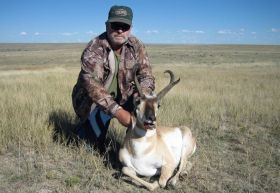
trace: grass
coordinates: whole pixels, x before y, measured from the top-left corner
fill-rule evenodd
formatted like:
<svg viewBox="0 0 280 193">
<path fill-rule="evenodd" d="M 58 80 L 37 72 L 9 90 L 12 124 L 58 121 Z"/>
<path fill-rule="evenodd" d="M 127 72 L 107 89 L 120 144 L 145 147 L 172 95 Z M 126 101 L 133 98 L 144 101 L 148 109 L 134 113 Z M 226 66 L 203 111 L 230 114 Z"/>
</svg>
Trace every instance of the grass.
<svg viewBox="0 0 280 193">
<path fill-rule="evenodd" d="M 158 91 L 168 83 L 168 77 L 163 74 L 164 69 L 172 69 L 176 76 L 181 78 L 181 82 L 170 91 L 163 100 L 158 117 L 160 124 L 173 126 L 184 125 L 190 126 L 197 139 L 198 147 L 196 154 L 190 159 L 194 164 L 189 176 L 180 181 L 176 190 L 171 189 L 157 190 L 156 192 L 272 192 L 278 192 L 280 184 L 280 126 L 280 93 L 279 89 L 280 79 L 280 46 L 241 46 L 237 45 L 193 46 L 165 45 L 148 45 L 147 49 L 151 59 L 156 80 L 156 90 Z M 82 143 L 78 146 L 74 143 L 69 143 L 59 134 L 74 127 L 76 122 L 75 116 L 71 104 L 71 90 L 76 81 L 79 70 L 79 58 L 85 44 L 0 44 L 0 165 L 0 192 L 145 192 L 149 191 L 130 183 L 129 178 L 120 175 L 120 167 L 116 155 L 126 130 L 115 121 L 111 122 L 107 143 L 107 153 L 100 155 L 95 150 L 90 150 Z"/>
</svg>

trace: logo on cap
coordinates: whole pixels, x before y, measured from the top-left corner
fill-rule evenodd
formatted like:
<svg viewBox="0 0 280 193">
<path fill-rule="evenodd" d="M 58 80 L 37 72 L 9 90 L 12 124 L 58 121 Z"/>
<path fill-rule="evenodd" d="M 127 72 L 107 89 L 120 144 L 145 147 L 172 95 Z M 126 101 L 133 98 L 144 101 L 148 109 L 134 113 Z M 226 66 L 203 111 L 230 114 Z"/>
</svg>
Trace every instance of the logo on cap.
<svg viewBox="0 0 280 193">
<path fill-rule="evenodd" d="M 115 11 L 115 14 L 121 16 L 127 16 L 127 11 L 124 9 L 119 9 Z"/>
<path fill-rule="evenodd" d="M 110 10 L 108 16 L 108 20 L 106 21 L 111 23 L 114 22 L 118 22 L 125 23 L 129 25 L 133 24 L 132 23 L 133 14 L 131 8 L 130 8 L 126 6 L 120 6 L 114 5 L 116 6 L 112 6 Z"/>
</svg>

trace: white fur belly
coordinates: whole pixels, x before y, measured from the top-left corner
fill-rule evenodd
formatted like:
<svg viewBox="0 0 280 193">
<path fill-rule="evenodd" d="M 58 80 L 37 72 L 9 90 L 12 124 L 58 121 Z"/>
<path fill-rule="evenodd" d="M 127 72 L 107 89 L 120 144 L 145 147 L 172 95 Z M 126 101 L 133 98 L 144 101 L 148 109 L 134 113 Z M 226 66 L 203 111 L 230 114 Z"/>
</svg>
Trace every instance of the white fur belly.
<svg viewBox="0 0 280 193">
<path fill-rule="evenodd" d="M 153 176 L 156 174 L 158 174 L 158 169 L 162 167 L 163 163 L 163 160 L 161 155 L 159 155 L 152 153 L 144 155 L 145 154 L 139 155 L 134 155 L 134 156 L 129 153 L 126 148 L 124 148 L 120 150 L 120 159 L 123 163 L 124 165 L 129 167 L 133 169 L 137 174 L 144 176 L 149 176 L 147 177 Z"/>
<path fill-rule="evenodd" d="M 142 158 L 132 158 L 131 161 L 132 166 L 135 170 L 137 174 L 144 176 L 149 176 L 147 177 L 153 176 L 157 174 L 159 170 L 158 169 L 162 167 L 163 163 L 162 159 L 159 158 L 159 156 L 151 155 L 149 155 Z"/>
</svg>

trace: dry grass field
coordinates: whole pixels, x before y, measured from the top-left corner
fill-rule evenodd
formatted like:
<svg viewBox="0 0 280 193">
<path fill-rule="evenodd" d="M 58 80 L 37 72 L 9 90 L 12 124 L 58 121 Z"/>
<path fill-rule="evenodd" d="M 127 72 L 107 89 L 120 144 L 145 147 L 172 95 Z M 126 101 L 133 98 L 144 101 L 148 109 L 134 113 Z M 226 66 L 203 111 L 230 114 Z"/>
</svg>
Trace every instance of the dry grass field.
<svg viewBox="0 0 280 193">
<path fill-rule="evenodd" d="M 170 79 L 162 73 L 166 69 L 172 69 L 176 76 L 181 78 L 181 82 L 172 89 L 163 100 L 158 117 L 159 124 L 172 126 L 181 125 L 190 126 L 197 139 L 198 148 L 191 161 L 194 165 L 188 176 L 181 179 L 176 189 L 170 188 L 156 190 L 155 192 L 182 192 L 217 193 L 232 192 L 273 193 L 279 192 L 280 180 L 280 46 L 218 45 L 190 45 L 186 46 L 178 45 L 146 45 L 153 66 L 153 70 L 156 78 L 156 90 L 160 90 Z M 120 165 L 116 155 L 126 130 L 115 121 L 111 122 L 107 143 L 107 151 L 104 155 L 100 155 L 94 150 L 87 149 L 81 141 L 78 145 L 67 140 L 67 132 L 75 127 L 76 121 L 71 104 L 71 90 L 76 81 L 79 70 L 79 59 L 85 44 L 0 44 L 0 188 L 0 192 L 11 193 L 27 192 L 46 193 L 57 193 L 140 192 L 149 192 L 120 174 Z"/>
</svg>

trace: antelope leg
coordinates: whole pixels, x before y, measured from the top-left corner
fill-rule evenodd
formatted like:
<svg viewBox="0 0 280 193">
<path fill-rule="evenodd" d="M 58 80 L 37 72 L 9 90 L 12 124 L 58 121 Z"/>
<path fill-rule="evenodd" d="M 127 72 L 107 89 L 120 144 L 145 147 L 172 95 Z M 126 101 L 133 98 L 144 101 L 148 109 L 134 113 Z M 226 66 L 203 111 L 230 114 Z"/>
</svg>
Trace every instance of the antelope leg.
<svg viewBox="0 0 280 193">
<path fill-rule="evenodd" d="M 172 186 L 175 186 L 178 180 L 179 176 L 181 173 L 186 167 L 187 163 L 188 163 L 186 158 L 183 158 L 180 163 L 179 167 L 176 173 L 170 180 L 171 181 L 169 181 Z"/>
<path fill-rule="evenodd" d="M 151 191 L 152 191 L 159 187 L 159 185 L 157 181 L 156 181 L 153 183 L 146 182 L 146 181 L 142 179 L 137 176 L 135 171 L 132 169 L 128 167 L 123 167 L 122 169 L 122 173 L 130 177 L 135 180 L 139 183 L 141 184 Z"/>
<path fill-rule="evenodd" d="M 183 127 L 182 130 L 184 134 L 184 140 L 187 142 L 183 147 L 181 155 L 181 159 L 179 167 L 177 172 L 170 180 L 171 185 L 175 186 L 176 183 L 181 172 L 186 172 L 183 170 L 187 169 L 186 173 L 187 172 L 191 169 L 192 165 L 187 159 L 195 152 L 196 148 L 196 144 L 195 140 L 192 136 L 190 129 L 187 127 Z"/>
<path fill-rule="evenodd" d="M 168 164 L 164 166 L 161 169 L 161 174 L 159 179 L 159 183 L 160 187 L 164 188 L 166 185 L 168 180 L 169 180 L 173 173 L 176 167 L 175 168 L 175 164 Z"/>
</svg>

